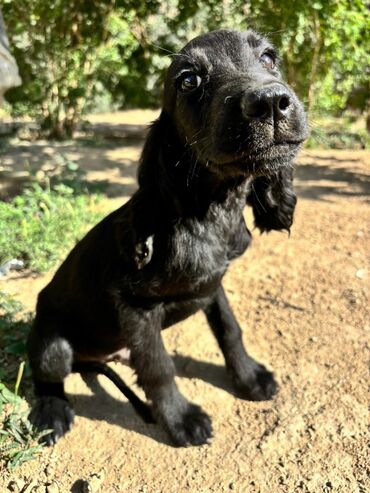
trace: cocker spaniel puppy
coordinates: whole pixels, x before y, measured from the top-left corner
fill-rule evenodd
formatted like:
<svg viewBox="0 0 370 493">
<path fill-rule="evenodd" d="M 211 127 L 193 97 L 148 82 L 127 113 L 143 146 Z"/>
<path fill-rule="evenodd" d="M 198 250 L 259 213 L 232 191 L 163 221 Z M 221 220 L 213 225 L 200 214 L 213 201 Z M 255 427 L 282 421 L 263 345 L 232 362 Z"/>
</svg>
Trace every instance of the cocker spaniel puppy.
<svg viewBox="0 0 370 493">
<path fill-rule="evenodd" d="M 246 203 L 253 207 L 256 226 L 262 231 L 291 228 L 296 200 L 292 187 L 293 160 L 307 134 L 307 128 L 303 107 L 292 90 L 281 79 L 276 51 L 264 37 L 252 31 L 240 32 L 220 30 L 202 35 L 188 43 L 174 58 L 166 76 L 162 112 L 151 128 L 143 150 L 138 174 L 139 188 L 129 201 L 98 224 L 74 247 L 49 284 L 39 295 L 35 320 L 28 342 L 28 353 L 38 400 L 32 412 L 33 422 L 41 429 L 50 428 L 55 430 L 46 437 L 47 443 L 52 444 L 69 429 L 73 420 L 73 412 L 63 389 L 63 380 L 72 371 L 107 368 L 103 363 L 124 354 L 137 375 L 138 384 L 144 389 L 154 419 L 166 429 L 173 443 L 179 446 L 205 444 L 212 435 L 211 419 L 199 406 L 188 401 L 180 392 L 175 382 L 175 367 L 163 344 L 161 331 L 202 309 L 224 355 L 227 369 L 240 396 L 245 399 L 263 400 L 272 398 L 277 389 L 273 374 L 249 355 L 243 345 L 240 327 L 229 305 L 222 286 L 222 279 L 231 261 L 243 253 L 251 242 L 251 235 L 244 222 L 243 211 Z"/>
</svg>

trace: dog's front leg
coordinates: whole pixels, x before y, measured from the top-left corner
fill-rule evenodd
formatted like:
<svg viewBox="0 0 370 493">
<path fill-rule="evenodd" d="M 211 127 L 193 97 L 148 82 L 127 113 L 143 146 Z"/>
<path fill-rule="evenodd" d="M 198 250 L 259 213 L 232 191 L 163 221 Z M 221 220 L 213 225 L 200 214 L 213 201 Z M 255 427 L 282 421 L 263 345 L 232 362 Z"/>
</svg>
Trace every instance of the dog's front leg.
<svg viewBox="0 0 370 493">
<path fill-rule="evenodd" d="M 273 374 L 262 365 L 249 356 L 244 347 L 242 340 L 242 335 L 240 327 L 235 317 L 229 304 L 222 286 L 220 286 L 213 301 L 205 310 L 206 317 L 224 355 L 227 369 L 230 373 L 239 396 L 251 400 L 262 400 L 271 399 L 277 390 L 277 385 L 274 379 Z"/>
<path fill-rule="evenodd" d="M 144 390 L 148 399 L 152 402 L 154 416 L 166 429 L 175 445 L 179 446 L 196 445 L 201 445 L 208 442 L 212 435 L 211 419 L 204 413 L 200 407 L 187 401 L 179 391 L 175 382 L 175 370 L 174 365 L 164 346 L 161 334 L 161 319 L 154 311 L 143 313 L 138 320 L 130 341 L 130 362 L 138 377 L 138 383 Z"/>
</svg>

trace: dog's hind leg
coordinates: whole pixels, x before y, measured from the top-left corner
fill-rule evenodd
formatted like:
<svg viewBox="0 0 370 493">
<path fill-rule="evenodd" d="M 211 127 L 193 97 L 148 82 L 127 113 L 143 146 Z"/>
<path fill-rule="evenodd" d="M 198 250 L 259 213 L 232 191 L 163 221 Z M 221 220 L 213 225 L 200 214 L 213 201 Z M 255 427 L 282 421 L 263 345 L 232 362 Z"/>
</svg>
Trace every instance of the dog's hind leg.
<svg viewBox="0 0 370 493">
<path fill-rule="evenodd" d="M 220 286 L 214 299 L 208 307 L 204 310 L 209 324 L 215 336 L 224 355 L 227 369 L 230 373 L 239 396 L 246 399 L 255 400 L 262 400 L 271 399 L 277 390 L 277 385 L 271 372 L 267 370 L 264 366 L 253 359 L 246 351 L 243 344 L 241 330 L 229 304 L 222 286 Z"/>
<path fill-rule="evenodd" d="M 48 330 L 48 335 L 44 335 L 42 331 L 38 330 L 38 324 L 35 322 L 29 337 L 27 347 L 37 401 L 30 414 L 30 420 L 39 431 L 48 429 L 53 430 L 41 439 L 48 445 L 52 445 L 71 428 L 74 417 L 74 413 L 64 392 L 64 378 L 72 371 L 73 351 L 71 346 L 67 340 Z"/>
</svg>

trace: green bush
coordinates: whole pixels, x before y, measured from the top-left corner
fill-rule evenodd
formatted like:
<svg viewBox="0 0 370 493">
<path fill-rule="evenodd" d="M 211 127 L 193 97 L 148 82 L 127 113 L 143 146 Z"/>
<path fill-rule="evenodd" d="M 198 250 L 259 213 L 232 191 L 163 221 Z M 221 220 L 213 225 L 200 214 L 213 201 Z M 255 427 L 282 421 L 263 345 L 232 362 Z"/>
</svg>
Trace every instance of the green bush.
<svg viewBox="0 0 370 493">
<path fill-rule="evenodd" d="M 18 63 L 24 85 L 7 93 L 14 114 L 32 116 L 38 119 L 51 136 L 60 138 L 71 136 L 82 114 L 103 101 L 110 103 L 112 108 L 159 105 L 163 74 L 171 59 L 171 53 L 178 50 L 186 41 L 205 31 L 218 28 L 255 29 L 268 35 L 280 51 L 287 79 L 310 109 L 320 112 L 338 113 L 344 109 L 352 92 L 367 83 L 369 75 L 370 20 L 368 6 L 361 0 L 317 0 L 310 2 L 299 0 L 233 0 L 166 1 L 152 0 L 139 3 L 132 0 L 122 1 L 69 2 L 58 0 L 51 3 L 43 0 L 4 0 L 2 7 L 14 56 Z M 369 101 L 368 94 L 359 110 L 367 112 Z"/>
</svg>

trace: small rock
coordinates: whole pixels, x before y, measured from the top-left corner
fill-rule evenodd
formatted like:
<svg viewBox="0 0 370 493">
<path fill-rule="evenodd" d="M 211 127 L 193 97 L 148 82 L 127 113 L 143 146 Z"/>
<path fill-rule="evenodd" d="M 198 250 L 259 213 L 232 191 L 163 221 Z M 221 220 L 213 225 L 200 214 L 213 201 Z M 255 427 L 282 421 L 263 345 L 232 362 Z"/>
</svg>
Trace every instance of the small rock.
<svg viewBox="0 0 370 493">
<path fill-rule="evenodd" d="M 360 269 L 356 271 L 356 277 L 360 279 L 363 279 L 365 277 L 366 271 L 365 269 Z"/>
<path fill-rule="evenodd" d="M 33 493 L 47 493 L 46 487 L 44 485 L 40 485 L 36 487 L 37 488 L 33 490 Z"/>
<path fill-rule="evenodd" d="M 21 491 L 21 493 L 31 493 L 38 485 L 37 481 L 36 480 L 32 480 L 31 483 L 27 484 Z"/>
<path fill-rule="evenodd" d="M 21 260 L 16 259 L 12 259 L 0 265 L 0 278 L 5 276 L 12 270 L 22 270 L 24 267 L 24 262 Z"/>
<path fill-rule="evenodd" d="M 13 492 L 18 493 L 23 489 L 25 484 L 23 480 L 19 479 L 18 479 L 10 481 L 7 487 L 9 491 Z"/>
<path fill-rule="evenodd" d="M 47 485 L 46 488 L 46 493 L 59 493 L 59 487 L 57 483 L 53 481 L 53 482 Z"/>
<path fill-rule="evenodd" d="M 88 480 L 90 488 L 92 493 L 98 493 L 100 489 L 101 485 L 104 480 L 104 475 L 102 474 L 92 474 Z"/>
</svg>

